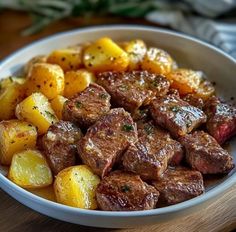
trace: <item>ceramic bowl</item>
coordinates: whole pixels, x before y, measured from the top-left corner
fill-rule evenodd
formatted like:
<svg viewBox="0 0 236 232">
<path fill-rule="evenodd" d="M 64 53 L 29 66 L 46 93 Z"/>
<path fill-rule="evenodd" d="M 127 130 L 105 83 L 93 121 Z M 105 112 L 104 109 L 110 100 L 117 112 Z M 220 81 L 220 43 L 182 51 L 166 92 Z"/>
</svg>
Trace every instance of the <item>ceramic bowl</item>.
<svg viewBox="0 0 236 232">
<path fill-rule="evenodd" d="M 232 97 L 236 97 L 235 86 L 236 88 L 236 80 L 235 76 L 236 70 L 236 61 L 232 58 L 220 50 L 208 44 L 187 36 L 181 34 L 155 28 L 135 26 L 121 26 L 110 26 L 94 27 L 57 34 L 33 43 L 18 51 L 8 57 L 0 63 L 0 78 L 19 73 L 25 63 L 31 58 L 40 54 L 45 54 L 55 49 L 94 40 L 101 37 L 106 36 L 110 37 L 116 41 L 123 41 L 137 38 L 142 39 L 150 46 L 151 45 L 165 49 L 174 57 L 181 66 L 203 71 L 211 81 L 215 81 L 218 94 L 228 100 Z M 20 202 L 36 211 L 54 218 L 73 223 L 90 226 L 113 228 L 118 228 L 133 227 L 150 224 L 153 224 L 192 212 L 202 208 L 209 204 L 226 191 L 230 187 L 236 183 L 236 173 L 234 169 L 229 175 L 222 178 L 208 186 L 205 194 L 190 200 L 171 206 L 151 210 L 131 212 L 112 212 L 93 210 L 84 210 L 67 206 L 46 200 L 31 193 L 16 185 L 6 178 L 6 170 L 0 166 L 0 185 L 3 190 Z M 236 141 L 232 140 L 230 146 L 230 150 L 236 162 Z"/>
</svg>

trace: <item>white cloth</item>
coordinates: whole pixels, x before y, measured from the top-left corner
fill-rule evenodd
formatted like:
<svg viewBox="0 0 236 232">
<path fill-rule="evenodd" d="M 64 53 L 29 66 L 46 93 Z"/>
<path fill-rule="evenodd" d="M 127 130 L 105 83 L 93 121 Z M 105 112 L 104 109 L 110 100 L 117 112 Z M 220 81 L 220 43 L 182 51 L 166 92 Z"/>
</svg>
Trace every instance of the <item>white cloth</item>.
<svg viewBox="0 0 236 232">
<path fill-rule="evenodd" d="M 186 0 L 182 3 L 187 3 L 184 8 L 174 6 L 170 1 L 164 3 L 169 4 L 169 8 L 165 5 L 165 9 L 151 12 L 146 15 L 146 18 L 150 21 L 158 23 L 162 25 L 169 26 L 174 29 L 199 38 L 208 42 L 220 48 L 228 53 L 236 59 L 236 13 L 230 17 L 226 19 L 222 20 L 218 19 L 214 19 L 211 17 L 216 17 L 223 14 L 236 7 L 236 0 Z M 197 12 L 201 15 L 196 17 L 194 14 L 186 14 L 186 11 L 193 10 Z M 156 2 L 160 2 L 159 0 Z"/>
</svg>

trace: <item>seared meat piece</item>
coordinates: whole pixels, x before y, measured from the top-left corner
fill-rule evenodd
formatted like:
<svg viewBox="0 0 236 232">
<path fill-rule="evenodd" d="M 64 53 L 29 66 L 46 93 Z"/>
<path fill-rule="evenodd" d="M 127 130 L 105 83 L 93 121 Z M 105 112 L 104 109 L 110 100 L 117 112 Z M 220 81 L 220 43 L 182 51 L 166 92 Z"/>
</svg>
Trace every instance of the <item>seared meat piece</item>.
<svg viewBox="0 0 236 232">
<path fill-rule="evenodd" d="M 173 169 L 169 168 L 162 176 L 159 180 L 155 181 L 152 183 L 155 187 L 160 193 L 160 201 L 164 202 L 170 205 L 179 203 L 190 199 L 200 195 L 205 192 L 204 191 L 204 187 L 203 178 L 200 172 L 187 169 L 188 168 L 179 168 L 181 167 Z"/>
<path fill-rule="evenodd" d="M 96 198 L 100 209 L 108 211 L 129 211 L 146 210 L 155 208 L 159 195 L 158 191 L 152 186 L 148 185 L 147 183 L 143 182 L 139 176 L 132 173 L 117 171 L 111 173 L 101 181 L 97 188 L 96 193 Z"/>
<path fill-rule="evenodd" d="M 99 175 L 103 177 L 110 171 L 114 163 L 120 159 L 120 155 L 126 150 L 129 145 L 137 141 L 137 130 L 136 125 L 133 121 L 129 113 L 122 108 L 114 108 L 107 114 L 103 116 L 92 126 L 88 130 L 85 136 L 79 141 L 78 146 L 78 152 L 82 159 L 84 163 L 91 167 L 94 172 Z"/>
<path fill-rule="evenodd" d="M 170 88 L 167 94 L 170 95 L 174 95 L 178 97 L 180 97 L 179 91 L 176 89 Z"/>
<path fill-rule="evenodd" d="M 178 165 L 182 159 L 183 155 L 182 147 L 180 143 L 172 139 L 171 138 L 168 132 L 160 128 L 154 126 L 154 125 L 151 121 L 146 123 L 138 124 L 138 133 L 139 139 L 137 143 L 130 146 L 123 156 L 122 158 L 124 167 L 127 171 L 131 171 L 135 173 L 140 175 L 143 179 L 158 179 L 167 168 L 168 164 Z"/>
<path fill-rule="evenodd" d="M 182 136 L 190 132 L 206 121 L 206 116 L 203 111 L 193 106 L 182 100 L 178 96 L 172 95 L 168 95 L 163 97 L 160 97 L 152 101 L 150 106 L 151 114 L 155 122 L 159 125 L 169 130 L 173 137 L 177 137 Z"/>
<path fill-rule="evenodd" d="M 203 109 L 204 103 L 203 99 L 199 97 L 194 96 L 193 94 L 188 94 L 182 98 L 183 100 L 187 102 L 191 105 L 196 107 L 200 109 Z"/>
<path fill-rule="evenodd" d="M 48 131 L 42 138 L 40 144 L 52 170 L 54 174 L 56 174 L 65 168 L 71 166 L 75 165 L 76 156 L 77 152 L 75 143 L 83 136 L 79 128 L 74 124 L 70 122 L 66 121 L 59 121 L 49 127 Z"/>
<path fill-rule="evenodd" d="M 219 102 L 221 101 L 215 97 L 211 97 L 206 103 L 205 108 L 205 114 L 206 112 L 208 118 L 207 123 L 207 129 L 210 135 L 211 135 L 216 139 L 219 144 L 222 144 L 231 137 L 236 134 L 236 108 L 227 104 Z"/>
<path fill-rule="evenodd" d="M 221 147 L 213 137 L 206 133 L 202 131 L 195 131 L 194 133 L 183 136 L 180 141 L 186 150 L 186 157 L 187 161 L 193 169 L 197 170 L 204 174 L 228 173 L 234 167 L 233 160 L 229 153 Z"/>
<path fill-rule="evenodd" d="M 110 95 L 106 92 L 104 88 L 96 84 L 90 84 L 85 90 L 79 93 L 71 99 L 65 102 L 63 110 L 63 119 L 77 123 L 79 126 L 87 128 L 88 127 L 95 123 L 101 116 L 107 113 L 110 109 Z"/>
<path fill-rule="evenodd" d="M 168 80 L 161 75 L 151 74 L 146 71 L 133 71 L 131 72 L 108 72 L 100 73 L 97 78 L 97 82 L 104 87 L 111 96 L 114 103 L 118 106 L 124 107 L 127 111 L 131 112 L 135 112 L 140 106 L 144 105 L 148 105 L 152 99 L 153 99 L 157 96 L 162 96 L 166 94 L 169 88 L 170 84 Z"/>
</svg>

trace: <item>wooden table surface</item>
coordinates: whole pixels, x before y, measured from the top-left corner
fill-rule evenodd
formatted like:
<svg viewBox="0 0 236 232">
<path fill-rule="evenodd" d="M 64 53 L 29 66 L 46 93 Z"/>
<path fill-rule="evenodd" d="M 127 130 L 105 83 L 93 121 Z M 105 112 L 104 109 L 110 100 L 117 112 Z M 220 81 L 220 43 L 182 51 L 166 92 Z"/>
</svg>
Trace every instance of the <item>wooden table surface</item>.
<svg viewBox="0 0 236 232">
<path fill-rule="evenodd" d="M 190 215 L 171 221 L 150 226 L 146 226 L 142 228 L 128 229 L 102 229 L 86 227 L 63 222 L 56 220 L 40 214 L 26 207 L 10 197 L 0 189 L 0 232 L 32 232 L 47 232 L 84 231 L 88 232 L 103 231 L 138 232 L 165 231 L 186 232 L 202 232 L 233 231 L 236 227 L 236 185 L 230 189 L 221 197 L 217 199 L 214 203 L 207 207 Z M 108 22 L 108 19 L 101 18 L 97 18 L 86 21 L 80 18 L 74 19 L 69 19 L 54 23 L 39 33 L 35 35 L 24 37 L 20 36 L 21 31 L 30 24 L 30 18 L 24 14 L 11 11 L 4 11 L 0 13 L 0 60 L 15 50 L 35 40 L 56 32 L 72 29 L 91 24 L 96 24 Z M 126 19 L 113 18 L 109 18 L 109 22 L 116 23 L 125 23 Z M 139 23 L 149 24 L 142 20 L 134 20 L 131 22 L 141 24 Z"/>
</svg>

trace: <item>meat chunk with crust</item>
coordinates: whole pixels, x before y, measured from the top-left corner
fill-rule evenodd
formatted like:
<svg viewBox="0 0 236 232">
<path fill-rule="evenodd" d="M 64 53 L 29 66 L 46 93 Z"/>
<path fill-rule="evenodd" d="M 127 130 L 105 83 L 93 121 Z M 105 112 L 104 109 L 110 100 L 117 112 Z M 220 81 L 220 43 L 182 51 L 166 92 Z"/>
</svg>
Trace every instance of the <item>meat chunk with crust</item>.
<svg viewBox="0 0 236 232">
<path fill-rule="evenodd" d="M 165 95 L 168 91 L 170 84 L 168 80 L 164 76 L 149 73 L 146 71 L 134 71 L 130 72 L 108 72 L 100 73 L 97 77 L 97 82 L 105 88 L 107 92 L 111 95 L 113 103 L 118 106 L 122 107 L 128 111 L 133 112 L 137 110 L 140 106 L 144 105 L 148 105 L 152 99 L 153 99 L 157 96 L 161 96 Z"/>
<path fill-rule="evenodd" d="M 204 193 L 204 186 L 202 174 L 200 172 L 191 170 L 184 168 L 179 167 L 174 169 L 173 168 L 169 168 L 162 176 L 159 180 L 151 182 L 158 191 L 159 191 L 160 195 L 160 201 L 169 205 L 175 204 L 191 199 L 200 195 Z"/>
<path fill-rule="evenodd" d="M 203 99 L 194 95 L 195 94 L 189 94 L 185 95 L 182 99 L 187 102 L 191 105 L 196 107 L 200 109 L 203 109 L 204 103 Z"/>
<path fill-rule="evenodd" d="M 77 148 L 80 156 L 84 163 L 91 167 L 92 170 L 97 174 L 103 177 L 111 170 L 114 163 L 119 160 L 122 153 L 127 149 L 129 145 L 137 141 L 137 130 L 136 125 L 133 121 L 129 113 L 122 108 L 114 108 L 107 114 L 103 116 L 93 125 L 88 129 L 86 134 L 79 142 Z"/>
<path fill-rule="evenodd" d="M 186 152 L 186 159 L 190 166 L 194 169 L 199 171 L 204 174 L 208 174 L 227 173 L 232 170 L 234 166 L 232 156 L 225 150 L 221 147 L 213 137 L 206 133 L 202 131 L 195 131 L 194 133 L 186 135 L 180 138 L 180 141 L 185 148 Z"/>
<path fill-rule="evenodd" d="M 56 174 L 67 167 L 75 165 L 77 151 L 76 147 L 76 143 L 82 136 L 80 129 L 74 124 L 70 122 L 66 121 L 60 121 L 50 126 L 46 134 L 42 137 L 41 144 L 44 153 L 54 174 Z"/>
<path fill-rule="evenodd" d="M 225 103 L 220 102 L 219 98 L 213 97 L 206 102 L 205 109 L 204 109 L 206 114 L 208 118 L 207 123 L 207 129 L 210 135 L 211 135 L 216 139 L 219 144 L 223 144 L 223 143 L 234 135 L 236 134 L 236 108 Z"/>
<path fill-rule="evenodd" d="M 128 211 L 147 210 L 155 208 L 159 195 L 158 191 L 152 186 L 147 184 L 148 183 L 143 182 L 139 176 L 132 173 L 117 171 L 111 173 L 102 180 L 101 181 L 96 190 L 96 198 L 100 209 L 108 211 Z"/>
<path fill-rule="evenodd" d="M 138 124 L 138 133 L 139 139 L 137 143 L 130 146 L 125 153 L 122 158 L 124 168 L 128 171 L 130 171 L 140 175 L 144 179 L 158 179 L 167 168 L 169 164 L 178 165 L 182 159 L 183 155 L 182 145 L 178 142 L 174 140 L 170 137 L 169 133 L 158 127 L 155 127 L 151 120 L 150 122 L 143 123 Z"/>
<path fill-rule="evenodd" d="M 166 129 L 169 130 L 173 137 L 177 137 L 182 136 L 190 132 L 202 124 L 206 122 L 206 116 L 203 111 L 195 107 L 184 101 L 175 95 L 169 95 L 162 97 L 160 97 L 152 101 L 150 107 L 151 114 L 156 124 L 161 126 Z"/>
<path fill-rule="evenodd" d="M 71 121 L 76 123 L 81 127 L 86 128 L 90 126 L 96 122 L 101 116 L 107 113 L 110 109 L 110 95 L 106 92 L 104 88 L 96 84 L 90 84 L 85 90 L 81 92 L 76 95 L 71 99 L 65 102 L 63 109 L 63 120 Z"/>
</svg>

